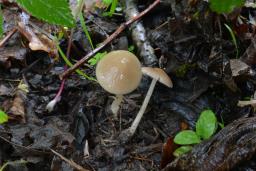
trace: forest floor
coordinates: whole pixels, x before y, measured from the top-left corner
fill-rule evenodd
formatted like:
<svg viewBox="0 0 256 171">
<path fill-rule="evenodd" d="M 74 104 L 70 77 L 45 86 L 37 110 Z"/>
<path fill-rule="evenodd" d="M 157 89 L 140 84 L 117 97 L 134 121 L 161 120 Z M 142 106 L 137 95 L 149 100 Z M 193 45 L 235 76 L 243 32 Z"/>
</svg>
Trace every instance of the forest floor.
<svg viewBox="0 0 256 171">
<path fill-rule="evenodd" d="M 113 95 L 107 92 L 95 81 L 86 79 L 81 75 L 74 73 L 67 76 L 65 82 L 61 81 L 59 76 L 66 70 L 66 64 L 58 54 L 58 49 L 50 38 L 62 32 L 64 36 L 59 40 L 60 48 L 69 55 L 70 62 L 74 63 L 93 50 L 88 39 L 79 23 L 71 35 L 68 31 L 30 17 L 29 23 L 22 23 L 21 9 L 12 3 L 5 3 L 3 8 L 5 36 L 11 35 L 0 47 L 0 109 L 8 114 L 9 120 L 0 126 L 0 166 L 8 162 L 7 170 L 46 170 L 78 170 L 97 170 L 101 171 L 116 170 L 160 170 L 168 164 L 165 170 L 256 170 L 256 123 L 254 94 L 256 87 L 256 59 L 255 24 L 256 12 L 255 8 L 245 6 L 237 9 L 228 15 L 219 15 L 209 10 L 209 4 L 204 1 L 180 1 L 175 3 L 165 0 L 160 3 L 133 25 L 129 26 L 102 49 L 101 53 L 122 49 L 128 50 L 137 55 L 143 66 L 160 67 L 172 78 L 173 89 L 157 83 L 148 107 L 134 136 L 127 142 L 123 143 L 119 142 L 119 136 L 122 131 L 130 126 L 140 108 L 150 84 L 151 78 L 144 76 L 138 88 L 130 94 L 125 95 L 117 117 L 112 114 L 110 107 L 113 100 Z M 194 130 L 200 114 L 204 109 L 211 109 L 215 114 L 219 122 L 224 124 L 224 128 L 217 127 L 216 134 L 194 147 L 192 151 L 177 159 L 172 154 L 178 146 L 173 143 L 173 138 L 180 130 L 189 129 Z M 114 13 L 112 17 L 102 16 L 100 8 L 83 14 L 94 46 L 98 45 L 106 39 L 123 23 L 127 21 L 123 9 Z M 87 63 L 79 68 L 90 77 L 95 78 L 95 65 Z M 61 95 L 52 111 L 47 111 L 46 106 L 56 95 L 62 85 L 64 85 Z M 154 2 L 153 1 L 139 0 L 135 6 L 140 13 Z M 43 45 L 37 50 L 31 50 L 31 45 L 39 39 Z M 153 59 L 147 57 L 148 49 L 142 46 L 148 43 L 153 50 Z M 140 34 L 136 28 L 140 22 L 146 34 Z"/>
</svg>

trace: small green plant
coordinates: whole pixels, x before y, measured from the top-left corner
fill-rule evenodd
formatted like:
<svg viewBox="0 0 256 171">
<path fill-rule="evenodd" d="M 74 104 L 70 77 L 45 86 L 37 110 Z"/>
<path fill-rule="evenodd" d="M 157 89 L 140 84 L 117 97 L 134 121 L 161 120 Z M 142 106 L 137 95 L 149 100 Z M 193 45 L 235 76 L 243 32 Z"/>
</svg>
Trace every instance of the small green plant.
<svg viewBox="0 0 256 171">
<path fill-rule="evenodd" d="M 221 13 L 228 13 L 232 12 L 235 8 L 240 7 L 245 3 L 245 0 L 210 0 L 209 3 L 210 1 L 210 6 L 211 10 L 215 12 L 220 14 Z"/>
<path fill-rule="evenodd" d="M 98 62 L 99 61 L 108 53 L 106 51 L 102 53 L 99 52 L 93 57 L 89 60 L 88 59 L 88 63 L 92 66 L 96 65 Z"/>
<path fill-rule="evenodd" d="M 8 116 L 5 112 L 0 109 L 0 124 L 2 124 L 8 121 Z"/>
<path fill-rule="evenodd" d="M 94 48 L 94 46 L 90 35 L 87 27 L 85 23 L 85 22 L 82 12 L 80 12 L 79 16 L 81 24 L 81 25 L 86 36 L 92 48 L 93 50 Z"/>
<path fill-rule="evenodd" d="M 60 54 L 60 55 L 64 61 L 69 67 L 73 66 L 73 65 L 70 61 L 66 56 L 60 47 L 58 42 L 57 41 L 57 37 L 56 40 L 56 44 L 58 51 Z M 96 82 L 98 81 L 94 78 L 87 75 L 82 71 L 79 69 L 77 69 L 76 72 L 78 74 L 89 80 L 93 81 L 97 81 Z"/>
<path fill-rule="evenodd" d="M 176 144 L 183 145 L 174 151 L 173 155 L 177 157 L 191 150 L 192 148 L 191 144 L 192 145 L 200 143 L 202 140 L 206 140 L 210 138 L 216 131 L 219 123 L 218 122 L 216 117 L 212 110 L 204 110 L 200 115 L 200 116 L 196 124 L 196 131 L 189 130 L 185 130 L 180 132 L 175 136 L 174 141 Z"/>
<path fill-rule="evenodd" d="M 103 13 L 103 16 L 107 16 L 112 17 L 112 15 L 113 15 L 118 4 L 118 0 L 103 0 L 103 3 L 107 5 L 107 6 L 111 5 L 110 8 L 111 9 L 107 12 Z"/>
<path fill-rule="evenodd" d="M 130 45 L 128 48 L 128 51 L 134 53 L 135 47 L 134 45 Z"/>
<path fill-rule="evenodd" d="M 189 71 L 191 69 L 195 68 L 196 66 L 196 64 L 190 64 L 186 63 L 178 67 L 175 71 L 175 75 L 178 77 L 184 77 L 188 70 Z"/>
<path fill-rule="evenodd" d="M 236 51 L 236 58 L 238 58 L 239 52 L 237 43 L 234 32 L 233 31 L 227 24 L 224 24 L 227 29 L 229 32 L 231 36 L 233 44 L 235 45 Z"/>
</svg>

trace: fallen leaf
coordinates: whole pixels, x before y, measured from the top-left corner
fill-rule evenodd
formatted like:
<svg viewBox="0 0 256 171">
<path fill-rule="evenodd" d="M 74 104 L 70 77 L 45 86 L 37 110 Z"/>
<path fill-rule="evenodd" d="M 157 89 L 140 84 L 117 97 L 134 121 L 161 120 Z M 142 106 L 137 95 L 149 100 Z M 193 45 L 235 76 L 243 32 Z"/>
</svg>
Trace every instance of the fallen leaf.
<svg viewBox="0 0 256 171">
<path fill-rule="evenodd" d="M 12 105 L 8 112 L 10 114 L 15 118 L 20 119 L 22 123 L 25 123 L 25 102 L 27 97 L 28 89 L 27 85 L 21 81 L 21 82 L 18 86 L 17 90 L 16 90 L 14 99 L 12 103 Z"/>
<path fill-rule="evenodd" d="M 2 124 L 8 121 L 8 116 L 4 111 L 0 110 L 0 124 Z"/>
<path fill-rule="evenodd" d="M 0 85 L 0 96 L 10 96 L 11 95 L 12 89 L 7 87 L 4 85 Z"/>
<path fill-rule="evenodd" d="M 57 46 L 56 48 L 54 41 L 50 39 L 46 36 L 42 34 L 40 36 L 36 34 L 34 30 L 27 25 L 21 22 L 19 22 L 18 25 L 18 29 L 21 34 L 28 39 L 29 43 L 29 48 L 34 51 L 41 50 L 46 52 L 52 55 L 58 56 L 57 50 Z"/>
<path fill-rule="evenodd" d="M 174 160 L 175 156 L 174 158 L 173 153 L 178 147 L 178 145 L 174 143 L 174 142 L 172 137 L 169 137 L 166 142 L 167 143 L 164 143 L 162 152 L 161 161 L 160 168 L 162 169 L 169 163 Z"/>
</svg>

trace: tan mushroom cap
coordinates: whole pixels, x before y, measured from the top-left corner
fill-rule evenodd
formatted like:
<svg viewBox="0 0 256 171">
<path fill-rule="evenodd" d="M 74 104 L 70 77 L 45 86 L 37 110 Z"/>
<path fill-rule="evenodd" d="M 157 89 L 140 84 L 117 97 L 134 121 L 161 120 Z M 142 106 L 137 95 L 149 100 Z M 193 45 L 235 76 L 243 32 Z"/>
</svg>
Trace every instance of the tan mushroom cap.
<svg viewBox="0 0 256 171">
<path fill-rule="evenodd" d="M 143 67 L 142 68 L 142 73 L 147 75 L 157 80 L 168 87 L 172 88 L 173 86 L 173 84 L 170 78 L 165 72 L 165 71 L 159 68 Z"/>
<path fill-rule="evenodd" d="M 98 62 L 96 69 L 96 76 L 99 83 L 105 90 L 113 94 L 119 94 L 117 95 L 127 94 L 131 92 L 137 88 L 141 80 L 142 74 L 141 69 L 141 65 L 139 61 L 135 55 L 128 51 L 122 50 L 117 50 L 111 52 L 104 56 L 104 58 Z"/>
</svg>

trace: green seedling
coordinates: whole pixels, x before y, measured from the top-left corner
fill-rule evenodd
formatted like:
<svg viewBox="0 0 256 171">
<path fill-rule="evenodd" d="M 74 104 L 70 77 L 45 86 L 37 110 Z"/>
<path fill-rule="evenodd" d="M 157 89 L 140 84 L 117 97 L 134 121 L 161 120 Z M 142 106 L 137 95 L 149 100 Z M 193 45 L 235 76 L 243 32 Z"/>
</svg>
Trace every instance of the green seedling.
<svg viewBox="0 0 256 171">
<path fill-rule="evenodd" d="M 229 32 L 231 36 L 233 44 L 235 45 L 236 51 L 236 58 L 238 58 L 239 52 L 237 43 L 234 32 L 233 31 L 227 24 L 224 24 L 227 29 Z"/>
<path fill-rule="evenodd" d="M 89 60 L 88 59 L 88 63 L 92 66 L 96 65 L 107 53 L 106 51 L 102 53 L 99 52 L 93 57 Z"/>
<path fill-rule="evenodd" d="M 104 3 L 108 6 L 111 4 L 110 10 L 107 12 L 103 13 L 103 16 L 107 16 L 112 17 L 112 15 L 113 15 L 118 4 L 118 0 L 103 0 L 103 4 Z"/>
<path fill-rule="evenodd" d="M 128 48 L 128 51 L 134 53 L 135 47 L 134 45 L 130 45 Z"/>
<path fill-rule="evenodd" d="M 178 148 L 174 151 L 173 155 L 176 157 L 182 156 L 181 155 L 186 153 L 192 150 L 193 147 L 191 146 L 182 146 Z"/>
<path fill-rule="evenodd" d="M 196 67 L 196 64 L 184 64 L 180 66 L 175 70 L 175 75 L 178 77 L 184 77 L 188 70 L 189 70 Z"/>
<path fill-rule="evenodd" d="M 82 12 L 80 12 L 79 16 L 81 24 L 81 25 L 86 36 L 92 48 L 93 50 L 94 48 L 94 46 L 90 35 L 87 27 L 85 23 L 85 22 Z"/>
<path fill-rule="evenodd" d="M 172 154 L 177 157 L 178 157 L 183 154 L 189 152 L 192 148 L 191 144 L 192 145 L 200 143 L 202 140 L 206 140 L 210 138 L 216 131 L 219 123 L 218 122 L 216 117 L 212 110 L 204 110 L 200 115 L 200 116 L 196 124 L 196 131 L 190 130 L 185 130 L 180 132 L 175 136 L 174 141 L 177 144 L 182 145 L 180 148 L 176 149 L 174 153 Z"/>
<path fill-rule="evenodd" d="M 70 61 L 66 56 L 58 44 L 57 42 L 57 48 L 62 58 L 69 67 L 72 67 L 73 65 Z M 94 78 L 87 75 L 83 72 L 81 70 L 77 69 L 76 72 L 78 74 L 89 80 L 93 81 L 97 81 L 96 82 L 98 81 Z"/>
<path fill-rule="evenodd" d="M 8 116 L 5 112 L 0 109 L 0 124 L 2 124 L 8 121 Z"/>
</svg>

